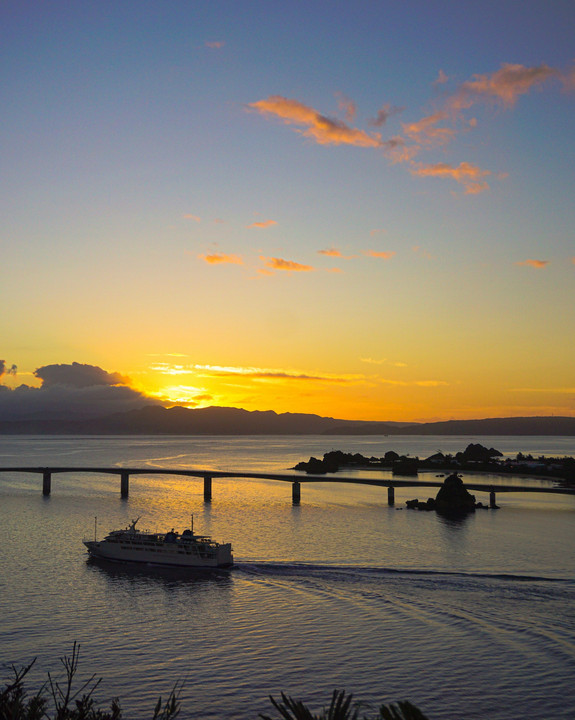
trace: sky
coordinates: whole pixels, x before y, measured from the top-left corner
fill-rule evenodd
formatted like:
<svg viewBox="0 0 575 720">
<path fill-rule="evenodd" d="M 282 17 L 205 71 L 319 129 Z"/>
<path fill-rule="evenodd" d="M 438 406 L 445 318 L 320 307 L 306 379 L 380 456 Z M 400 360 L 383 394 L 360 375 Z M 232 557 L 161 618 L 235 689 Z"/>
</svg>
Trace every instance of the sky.
<svg viewBox="0 0 575 720">
<path fill-rule="evenodd" d="M 575 120 L 575 4 L 570 0 L 431 0 L 281 1 L 101 0 L 3 1 L 0 5 L 0 83 L 2 99 L 0 197 L 0 419 L 26 417 L 50 410 L 93 414 L 149 402 L 198 408 L 213 405 L 316 414 L 347 419 L 409 421 L 575 414 Z"/>
</svg>

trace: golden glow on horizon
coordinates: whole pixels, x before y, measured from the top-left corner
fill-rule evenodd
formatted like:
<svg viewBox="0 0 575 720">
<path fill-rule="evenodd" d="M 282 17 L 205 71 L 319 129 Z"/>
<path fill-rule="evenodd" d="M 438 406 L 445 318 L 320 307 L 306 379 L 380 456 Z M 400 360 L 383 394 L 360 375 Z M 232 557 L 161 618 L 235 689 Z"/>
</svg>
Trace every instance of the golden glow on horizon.
<svg viewBox="0 0 575 720">
<path fill-rule="evenodd" d="M 166 363 L 151 367 L 139 388 L 168 406 L 177 405 L 192 408 L 213 406 L 236 407 L 248 410 L 274 410 L 278 412 L 300 412 L 352 420 L 393 421 L 427 421 L 492 417 L 547 415 L 571 415 L 575 406 L 575 388 L 505 388 L 495 385 L 486 391 L 484 386 L 463 389 L 461 382 L 449 382 L 443 379 L 407 378 L 391 377 L 380 372 L 343 375 L 297 372 L 293 370 L 246 367 L 230 367 L 206 365 L 171 366 Z M 370 366 L 386 367 L 395 374 L 405 374 L 408 370 L 405 363 L 363 359 Z M 176 385 L 162 382 L 162 376 L 186 376 L 194 382 Z M 570 397 L 570 405 L 565 407 L 564 396 Z M 538 397 L 537 405 L 528 399 Z"/>
</svg>

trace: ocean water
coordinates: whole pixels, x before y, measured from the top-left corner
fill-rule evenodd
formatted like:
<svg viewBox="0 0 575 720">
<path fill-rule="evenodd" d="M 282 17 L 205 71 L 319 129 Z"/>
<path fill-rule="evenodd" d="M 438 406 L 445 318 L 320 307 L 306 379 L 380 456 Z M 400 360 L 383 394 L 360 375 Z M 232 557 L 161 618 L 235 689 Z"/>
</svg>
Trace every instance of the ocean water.
<svg viewBox="0 0 575 720">
<path fill-rule="evenodd" d="M 118 477 L 85 473 L 53 475 L 51 497 L 41 496 L 41 476 L 0 472 L 0 642 L 3 677 L 9 677 L 9 664 L 21 665 L 37 657 L 31 680 L 44 680 L 48 671 L 59 674 L 59 659 L 80 643 L 82 678 L 94 673 L 103 680 L 96 695 L 104 701 L 119 695 L 127 718 L 151 718 L 155 701 L 181 680 L 182 718 L 253 718 L 272 709 L 267 696 L 285 692 L 306 701 L 316 710 L 328 703 L 333 688 L 346 689 L 374 709 L 379 703 L 410 699 L 433 720 L 504 720 L 527 717 L 570 719 L 575 718 L 575 546 L 575 497 L 515 493 L 498 494 L 499 511 L 481 511 L 459 522 L 403 509 L 405 500 L 418 495 L 414 489 L 396 490 L 396 507 L 388 508 L 386 488 L 329 483 L 303 483 L 301 504 L 293 507 L 289 482 L 214 478 L 212 503 L 203 502 L 203 480 L 173 476 L 131 476 L 129 498 L 121 500 Z M 574 438 L 318 437 L 124 437 L 118 438 L 0 437 L 0 466 L 28 465 L 157 467 L 286 472 L 297 462 L 333 449 L 380 456 L 390 449 L 423 457 L 437 451 L 456 452 L 477 441 L 511 456 L 518 452 L 552 455 L 575 455 Z M 156 530 L 189 527 L 193 515 L 195 529 L 234 544 L 235 568 L 210 575 L 99 564 L 88 560 L 81 540 L 125 525 L 139 515 L 141 526 Z M 420 498 L 434 493 L 422 488 Z"/>
</svg>

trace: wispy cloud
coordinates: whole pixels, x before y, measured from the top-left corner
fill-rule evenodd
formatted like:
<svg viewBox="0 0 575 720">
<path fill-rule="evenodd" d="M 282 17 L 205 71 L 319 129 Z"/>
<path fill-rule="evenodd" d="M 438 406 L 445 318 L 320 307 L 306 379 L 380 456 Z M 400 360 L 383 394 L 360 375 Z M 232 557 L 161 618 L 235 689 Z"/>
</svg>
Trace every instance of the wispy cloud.
<svg viewBox="0 0 575 720">
<path fill-rule="evenodd" d="M 460 133 L 472 131 L 478 124 L 477 117 L 466 117 L 466 111 L 475 105 L 496 104 L 505 109 L 513 108 L 518 98 L 554 79 L 561 81 L 566 90 L 575 90 L 575 67 L 563 73 L 545 64 L 530 67 L 519 64 L 504 63 L 493 73 L 476 74 L 449 93 L 446 86 L 451 78 L 441 69 L 432 86 L 442 86 L 441 96 L 436 98 L 435 111 L 415 121 L 402 123 L 402 132 L 384 140 L 379 132 L 369 132 L 350 125 L 356 115 L 355 103 L 339 93 L 339 109 L 345 113 L 346 122 L 326 116 L 300 101 L 277 95 L 247 105 L 247 108 L 262 115 L 278 118 L 298 132 L 319 144 L 328 145 L 344 144 L 379 149 L 392 164 L 406 163 L 414 176 L 449 178 L 463 186 L 465 194 L 474 195 L 489 190 L 489 185 L 485 178 L 490 175 L 495 179 L 501 179 L 505 174 L 482 169 L 472 163 L 463 161 L 456 165 L 445 162 L 433 164 L 418 164 L 415 160 L 419 153 L 450 144 Z M 369 122 L 370 127 L 382 128 L 391 116 L 403 110 L 386 102 Z"/>
<path fill-rule="evenodd" d="M 267 228 L 278 224 L 277 221 L 273 220 L 267 220 L 265 221 L 255 222 L 247 226 L 248 229 L 265 229 Z"/>
<path fill-rule="evenodd" d="M 335 248 L 331 248 L 329 249 L 325 249 L 316 251 L 319 253 L 319 254 L 332 257 L 336 257 L 340 258 L 343 257 L 341 252 L 337 249 Z"/>
<path fill-rule="evenodd" d="M 192 214 L 184 214 L 183 217 L 185 219 L 189 219 L 193 220 L 198 223 L 201 222 L 201 218 L 199 216 Z"/>
<path fill-rule="evenodd" d="M 405 138 L 399 136 L 395 136 L 381 144 L 384 154 L 392 164 L 404 163 L 411 162 L 421 150 L 421 146 L 417 144 L 408 144 Z"/>
<path fill-rule="evenodd" d="M 383 251 L 367 250 L 363 252 L 367 256 L 381 259 L 388 260 L 392 258 L 396 255 L 396 251 Z"/>
<path fill-rule="evenodd" d="M 318 254 L 330 257 L 335 257 L 343 259 L 353 259 L 357 256 L 353 255 L 345 255 L 338 249 L 333 247 L 330 248 L 318 250 Z"/>
<path fill-rule="evenodd" d="M 467 194 L 476 194 L 489 189 L 489 184 L 482 179 L 492 173 L 488 170 L 483 170 L 473 164 L 466 162 L 461 162 L 456 168 L 447 163 L 438 163 L 431 165 L 414 165 L 410 170 L 412 174 L 425 177 L 431 177 L 450 178 L 463 185 Z"/>
<path fill-rule="evenodd" d="M 344 111 L 345 119 L 348 123 L 353 122 L 357 111 L 356 103 L 341 93 L 336 93 L 336 97 L 338 98 L 338 104 L 340 111 Z"/>
<path fill-rule="evenodd" d="M 151 369 L 162 374 L 170 375 L 193 374 L 203 378 L 218 377 L 238 377 L 258 380 L 305 381 L 336 383 L 352 383 L 364 381 L 366 376 L 359 374 L 346 374 L 310 373 L 287 369 L 232 366 L 223 366 L 208 364 L 191 364 L 187 366 L 173 366 L 163 363 L 155 364 Z"/>
<path fill-rule="evenodd" d="M 287 271 L 292 272 L 307 272 L 316 270 L 313 266 L 301 264 L 296 262 L 274 257 L 268 258 L 260 255 L 260 260 L 264 262 L 265 266 L 273 270 Z"/>
<path fill-rule="evenodd" d="M 442 85 L 448 82 L 449 78 L 445 72 L 441 69 L 440 69 L 437 77 L 433 83 L 434 86 Z"/>
<path fill-rule="evenodd" d="M 412 386 L 421 387 L 440 387 L 449 386 L 450 383 L 446 381 L 436 380 L 416 380 L 408 381 L 385 379 L 379 379 L 379 382 L 383 384 L 388 385 L 404 387 Z"/>
<path fill-rule="evenodd" d="M 177 376 L 178 375 L 187 375 L 193 372 L 190 366 L 178 364 L 174 364 L 163 362 L 159 363 L 154 363 L 150 368 L 152 371 L 157 372 L 163 375 Z"/>
<path fill-rule="evenodd" d="M 407 363 L 395 361 L 390 361 L 386 358 L 380 359 L 374 359 L 369 357 L 367 358 L 360 358 L 360 361 L 364 363 L 378 365 L 390 365 L 394 367 L 403 368 L 407 367 Z"/>
<path fill-rule="evenodd" d="M 443 145 L 449 142 L 456 136 L 457 132 L 454 128 L 444 127 L 437 127 L 437 124 L 448 119 L 449 115 L 445 112 L 438 112 L 423 118 L 417 122 L 407 124 L 403 122 L 402 127 L 403 131 L 410 139 L 419 144 L 424 144 Z"/>
<path fill-rule="evenodd" d="M 295 130 L 319 144 L 334 145 L 346 144 L 363 147 L 379 147 L 381 143 L 381 137 L 378 133 L 370 134 L 362 130 L 351 127 L 342 121 L 325 116 L 314 109 L 296 100 L 276 95 L 257 102 L 251 103 L 247 106 L 263 115 L 274 116 L 282 120 L 289 125 L 304 126 L 304 130 Z"/>
<path fill-rule="evenodd" d="M 545 393 L 568 394 L 575 394 L 575 387 L 561 387 L 539 388 L 535 388 L 524 387 L 520 388 L 510 388 L 509 391 L 512 392 L 535 393 Z"/>
<path fill-rule="evenodd" d="M 225 46 L 225 42 L 223 41 L 206 41 L 205 46 L 211 49 L 220 49 Z"/>
<path fill-rule="evenodd" d="M 461 84 L 455 94 L 449 99 L 448 106 L 455 110 L 459 110 L 470 107 L 474 104 L 481 101 L 496 102 L 509 109 L 514 106 L 519 96 L 527 93 L 534 87 L 539 86 L 549 79 L 560 75 L 559 71 L 544 64 L 539 66 L 529 67 L 518 64 L 504 63 L 499 70 L 491 74 L 476 74 L 468 81 Z"/>
<path fill-rule="evenodd" d="M 549 264 L 549 260 L 526 259 L 527 260 L 517 262 L 514 264 L 521 266 L 529 266 L 538 269 L 544 268 Z"/>
<path fill-rule="evenodd" d="M 385 103 L 378 111 L 375 118 L 368 121 L 369 125 L 373 127 L 381 127 L 385 125 L 390 117 L 394 115 L 402 112 L 405 108 L 393 106 L 389 103 Z"/>
<path fill-rule="evenodd" d="M 204 260 L 207 264 L 230 264 L 243 265 L 243 259 L 239 256 L 234 254 L 215 253 L 209 254 L 199 255 L 199 258 Z"/>
</svg>

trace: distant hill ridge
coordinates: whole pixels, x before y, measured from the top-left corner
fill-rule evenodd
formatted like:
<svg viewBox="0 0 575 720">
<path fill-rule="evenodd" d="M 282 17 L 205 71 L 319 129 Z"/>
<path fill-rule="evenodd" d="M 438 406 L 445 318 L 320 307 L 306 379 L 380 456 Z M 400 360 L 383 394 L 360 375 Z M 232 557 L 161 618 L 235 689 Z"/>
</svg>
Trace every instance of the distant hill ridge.
<svg viewBox="0 0 575 720">
<path fill-rule="evenodd" d="M 273 411 L 249 411 L 237 408 L 217 407 L 194 409 L 175 407 L 167 409 L 159 406 L 148 406 L 141 409 L 85 420 L 38 419 L 0 422 L 0 434 L 60 434 L 93 435 L 304 435 L 312 434 L 339 435 L 544 435 L 575 436 L 575 417 L 558 417 L 554 416 L 494 418 L 470 420 L 455 420 L 427 423 L 416 423 L 353 421 L 300 413 L 277 413 Z"/>
</svg>

